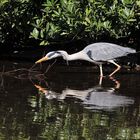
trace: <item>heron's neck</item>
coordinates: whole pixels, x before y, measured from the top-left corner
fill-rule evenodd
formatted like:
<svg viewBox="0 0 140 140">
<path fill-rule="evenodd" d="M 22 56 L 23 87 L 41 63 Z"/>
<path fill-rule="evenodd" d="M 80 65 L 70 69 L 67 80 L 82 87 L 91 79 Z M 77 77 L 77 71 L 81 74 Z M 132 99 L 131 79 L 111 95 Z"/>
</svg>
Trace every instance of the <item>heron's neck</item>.
<svg viewBox="0 0 140 140">
<path fill-rule="evenodd" d="M 83 58 L 83 54 L 80 52 L 72 54 L 66 54 L 66 58 L 63 59 L 67 59 L 69 61 L 78 60 L 82 60 Z"/>
</svg>

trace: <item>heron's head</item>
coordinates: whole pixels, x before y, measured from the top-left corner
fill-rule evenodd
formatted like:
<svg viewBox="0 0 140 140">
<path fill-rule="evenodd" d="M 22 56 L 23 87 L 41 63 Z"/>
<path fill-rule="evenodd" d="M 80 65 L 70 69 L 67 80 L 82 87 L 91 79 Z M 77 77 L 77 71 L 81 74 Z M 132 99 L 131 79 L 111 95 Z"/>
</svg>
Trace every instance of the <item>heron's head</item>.
<svg viewBox="0 0 140 140">
<path fill-rule="evenodd" d="M 61 57 L 62 55 L 63 59 L 66 59 L 67 52 L 63 51 L 53 51 L 48 53 L 44 56 L 44 57 L 35 62 L 37 65 L 37 63 L 41 63 L 41 62 L 45 61 L 59 57 Z"/>
</svg>

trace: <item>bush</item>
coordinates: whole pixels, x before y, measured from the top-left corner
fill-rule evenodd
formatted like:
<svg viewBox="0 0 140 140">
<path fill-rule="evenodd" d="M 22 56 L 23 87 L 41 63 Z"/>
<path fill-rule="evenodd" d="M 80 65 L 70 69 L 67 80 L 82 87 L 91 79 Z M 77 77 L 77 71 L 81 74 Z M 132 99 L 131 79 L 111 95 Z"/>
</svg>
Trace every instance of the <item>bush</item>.
<svg viewBox="0 0 140 140">
<path fill-rule="evenodd" d="M 66 40 L 75 40 L 79 39 L 86 40 L 91 40 L 96 41 L 101 40 L 99 39 L 103 37 L 116 38 L 127 37 L 131 35 L 133 31 L 139 30 L 140 25 L 139 18 L 140 12 L 139 10 L 140 6 L 140 2 L 135 0 L 116 0 L 112 1 L 108 0 L 99 0 L 101 1 L 93 0 L 80 0 L 82 1 L 74 0 L 46 0 L 42 5 L 42 10 L 41 8 L 42 13 L 41 17 L 36 16 L 34 19 L 35 20 L 33 24 L 34 28 L 31 34 L 32 37 L 41 41 L 40 45 L 45 45 L 49 43 L 60 42 Z"/>
<path fill-rule="evenodd" d="M 13 46 L 17 45 L 18 46 L 24 44 L 29 40 L 30 33 L 33 29 L 33 27 L 30 23 L 33 21 L 33 17 L 39 13 L 37 7 L 39 8 L 39 6 L 34 2 L 36 1 L 28 0 L 0 0 L 0 35 L 0 42 L 6 46 Z M 39 19 L 39 16 L 38 17 Z"/>
<path fill-rule="evenodd" d="M 0 0 L 0 43 L 12 46 L 21 44 L 21 45 L 31 40 L 38 40 L 40 43 L 40 45 L 46 45 L 50 43 L 55 43 L 74 40 L 99 41 L 105 38 L 114 38 L 116 39 L 124 37 L 132 36 L 132 34 L 135 39 L 135 32 L 139 31 L 140 25 L 140 1 L 136 0 L 116 0 L 112 1 L 108 0 L 63 0 L 13 0 Z"/>
</svg>

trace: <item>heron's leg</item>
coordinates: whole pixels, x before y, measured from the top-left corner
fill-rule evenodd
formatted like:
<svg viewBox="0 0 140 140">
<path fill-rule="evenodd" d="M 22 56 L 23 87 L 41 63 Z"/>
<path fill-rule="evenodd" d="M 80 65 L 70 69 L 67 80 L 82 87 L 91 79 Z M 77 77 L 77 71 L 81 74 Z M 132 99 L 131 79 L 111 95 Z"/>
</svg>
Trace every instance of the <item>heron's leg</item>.
<svg viewBox="0 0 140 140">
<path fill-rule="evenodd" d="M 104 77 L 103 76 L 102 64 L 99 64 L 100 72 L 100 77 Z"/>
<path fill-rule="evenodd" d="M 103 76 L 100 76 L 99 83 L 99 85 L 102 85 Z"/>
<path fill-rule="evenodd" d="M 107 61 L 115 65 L 116 66 L 118 67 L 108 76 L 111 76 L 115 74 L 119 69 L 120 71 L 121 66 L 117 64 L 117 63 L 112 60 Z"/>
</svg>

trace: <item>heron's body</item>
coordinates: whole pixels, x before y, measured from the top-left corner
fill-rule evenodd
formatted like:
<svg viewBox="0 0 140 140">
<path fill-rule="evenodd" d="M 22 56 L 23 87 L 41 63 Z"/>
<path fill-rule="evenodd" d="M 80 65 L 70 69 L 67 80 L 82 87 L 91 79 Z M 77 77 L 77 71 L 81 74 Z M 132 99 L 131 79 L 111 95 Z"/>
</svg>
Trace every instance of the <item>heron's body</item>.
<svg viewBox="0 0 140 140">
<path fill-rule="evenodd" d="M 91 44 L 86 47 L 81 51 L 70 55 L 67 52 L 63 51 L 54 51 L 49 53 L 44 57 L 36 62 L 37 63 L 41 63 L 39 62 L 45 61 L 49 59 L 54 59 L 52 58 L 60 57 L 60 55 L 64 59 L 68 61 L 79 60 L 83 60 L 91 62 L 99 65 L 100 69 L 100 76 L 103 76 L 102 68 L 102 64 L 106 62 L 108 62 L 112 63 L 117 66 L 117 69 L 109 75 L 111 76 L 115 73 L 120 69 L 120 67 L 116 62 L 115 64 L 114 59 L 125 56 L 128 54 L 137 52 L 135 50 L 127 47 L 122 47 L 122 46 L 110 43 L 98 42 L 100 43 L 95 43 Z"/>
<path fill-rule="evenodd" d="M 96 61 L 105 61 L 114 59 L 120 57 L 124 56 L 130 53 L 135 53 L 135 50 L 127 47 L 123 47 L 115 44 L 109 43 L 93 43 L 95 44 L 88 45 L 83 51 L 90 54 L 92 59 Z"/>
</svg>

